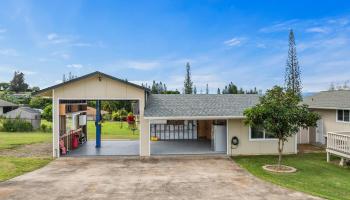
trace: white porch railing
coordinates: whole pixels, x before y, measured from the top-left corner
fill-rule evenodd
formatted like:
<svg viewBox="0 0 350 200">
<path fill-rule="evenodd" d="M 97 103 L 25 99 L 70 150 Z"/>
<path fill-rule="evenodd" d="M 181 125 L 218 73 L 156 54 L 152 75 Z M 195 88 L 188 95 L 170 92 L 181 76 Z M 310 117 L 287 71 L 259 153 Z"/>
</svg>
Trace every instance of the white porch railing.
<svg viewBox="0 0 350 200">
<path fill-rule="evenodd" d="M 326 148 L 327 154 L 327 162 L 331 161 L 330 160 L 330 154 L 332 154 L 340 156 L 340 157 L 350 159 L 350 132 L 328 132 L 327 135 L 327 150 Z"/>
</svg>

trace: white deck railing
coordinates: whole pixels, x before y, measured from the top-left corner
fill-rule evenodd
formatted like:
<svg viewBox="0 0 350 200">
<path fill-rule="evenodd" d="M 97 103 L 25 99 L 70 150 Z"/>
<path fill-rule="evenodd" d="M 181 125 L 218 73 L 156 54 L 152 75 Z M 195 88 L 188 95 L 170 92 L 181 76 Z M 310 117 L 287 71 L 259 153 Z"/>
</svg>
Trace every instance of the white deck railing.
<svg viewBox="0 0 350 200">
<path fill-rule="evenodd" d="M 348 158 L 350 158 L 350 132 L 328 132 L 327 135 L 327 150 L 326 148 L 327 154 L 327 161 L 329 161 L 329 153 L 343 157 Z"/>
</svg>

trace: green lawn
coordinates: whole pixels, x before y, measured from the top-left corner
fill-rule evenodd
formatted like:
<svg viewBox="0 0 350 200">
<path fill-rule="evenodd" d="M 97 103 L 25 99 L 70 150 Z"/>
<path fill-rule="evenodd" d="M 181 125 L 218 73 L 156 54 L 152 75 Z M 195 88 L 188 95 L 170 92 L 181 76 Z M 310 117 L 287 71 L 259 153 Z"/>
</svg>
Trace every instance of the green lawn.
<svg viewBox="0 0 350 200">
<path fill-rule="evenodd" d="M 325 153 L 310 153 L 308 154 L 283 156 L 283 164 L 295 167 L 298 171 L 292 174 L 277 174 L 266 172 L 261 168 L 265 164 L 272 164 L 277 162 L 277 156 L 247 156 L 233 157 L 234 161 L 254 175 L 260 178 L 285 187 L 297 190 L 314 195 L 329 199 L 350 199 L 350 168 L 342 168 L 335 164 L 326 162 L 326 157 Z"/>
<path fill-rule="evenodd" d="M 39 158 L 37 157 L 19 157 L 13 156 L 9 157 L 0 155 L 0 181 L 4 181 L 20 175 L 24 173 L 32 171 L 42 167 L 49 163 L 53 159 L 50 157 Z M 36 143 L 51 142 L 52 140 L 52 133 L 45 133 L 36 131 L 38 132 L 0 132 L 0 151 L 5 151 L 8 149 L 14 149 L 24 145 L 32 144 Z M 43 123 L 48 123 L 44 121 Z"/>
<path fill-rule="evenodd" d="M 135 140 L 139 139 L 139 130 L 136 130 L 134 135 L 133 133 L 129 128 L 127 122 L 123 122 L 122 128 L 121 126 L 121 122 L 110 121 L 106 121 L 102 123 L 102 139 L 130 139 Z M 93 121 L 88 121 L 87 131 L 88 133 L 88 139 L 91 140 L 95 140 L 96 136 L 95 133 L 95 122 Z"/>
<path fill-rule="evenodd" d="M 13 148 L 17 147 L 21 145 L 31 144 L 45 142 L 51 142 L 52 138 L 52 134 L 51 133 L 33 132 L 0 132 L 0 150 L 5 149 Z"/>
<path fill-rule="evenodd" d="M 7 157 L 0 157 L 0 181 L 4 181 L 28 172 L 35 170 L 44 166 L 49 163 L 52 159 L 50 158 L 27 158 Z"/>
</svg>

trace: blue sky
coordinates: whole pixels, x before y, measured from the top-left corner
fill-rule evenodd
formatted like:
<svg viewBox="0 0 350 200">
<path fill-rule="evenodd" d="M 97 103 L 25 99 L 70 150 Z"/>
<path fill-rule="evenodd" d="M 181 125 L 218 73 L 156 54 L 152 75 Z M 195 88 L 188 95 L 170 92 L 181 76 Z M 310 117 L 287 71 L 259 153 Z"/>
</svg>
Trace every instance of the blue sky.
<svg viewBox="0 0 350 200">
<path fill-rule="evenodd" d="M 64 73 L 72 72 L 77 75 L 81 75 L 98 70 L 137 83 L 149 83 L 153 80 L 165 82 L 170 89 L 182 89 L 186 61 L 191 63 L 193 80 L 199 92 L 208 82 L 211 94 L 231 81 L 237 85 L 246 89 L 254 87 L 264 90 L 275 85 L 282 85 L 287 54 L 288 30 L 292 27 L 295 32 L 299 62 L 301 67 L 304 92 L 327 90 L 331 82 L 341 85 L 350 79 L 350 1 L 301 1 L 194 1 L 189 0 L 107 1 L 37 1 L 0 1 L 0 81 L 9 81 L 12 77 L 15 69 L 25 72 L 27 82 L 32 86 L 46 87 L 60 82 Z"/>
</svg>

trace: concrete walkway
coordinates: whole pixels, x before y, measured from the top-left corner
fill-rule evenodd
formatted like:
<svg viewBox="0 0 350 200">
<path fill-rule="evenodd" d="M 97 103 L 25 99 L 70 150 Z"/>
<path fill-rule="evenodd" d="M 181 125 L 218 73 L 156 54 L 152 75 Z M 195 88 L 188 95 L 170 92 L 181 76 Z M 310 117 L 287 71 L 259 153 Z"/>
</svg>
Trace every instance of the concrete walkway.
<svg viewBox="0 0 350 200">
<path fill-rule="evenodd" d="M 23 199 L 48 200 L 97 199 L 101 200 L 120 199 L 146 200 L 185 199 L 218 199 L 222 200 L 231 199 L 243 200 L 248 199 L 317 199 L 308 195 L 282 188 L 272 184 L 264 182 L 252 176 L 242 169 L 231 160 L 223 157 L 185 157 L 166 157 L 141 160 L 137 158 L 108 157 L 72 158 L 61 158 L 38 170 L 15 178 L 0 184 L 0 199 L 9 199 L 16 200 Z"/>
</svg>

